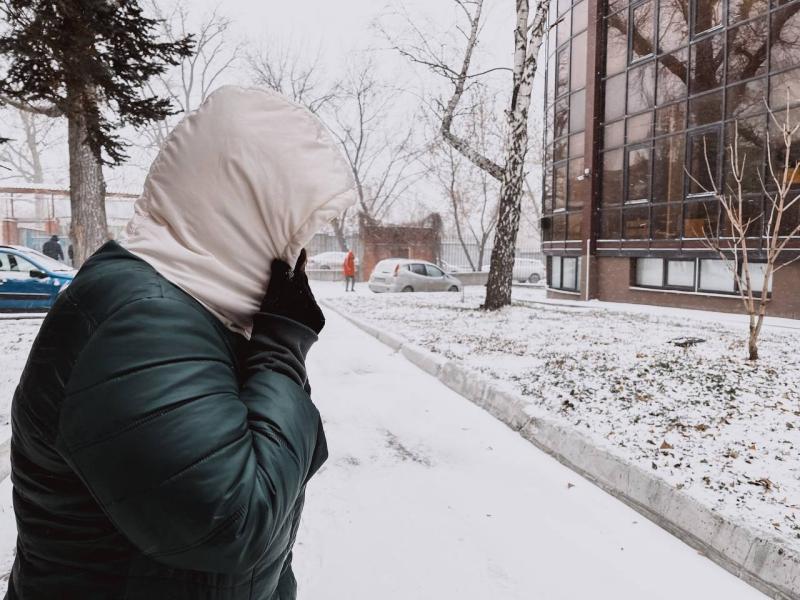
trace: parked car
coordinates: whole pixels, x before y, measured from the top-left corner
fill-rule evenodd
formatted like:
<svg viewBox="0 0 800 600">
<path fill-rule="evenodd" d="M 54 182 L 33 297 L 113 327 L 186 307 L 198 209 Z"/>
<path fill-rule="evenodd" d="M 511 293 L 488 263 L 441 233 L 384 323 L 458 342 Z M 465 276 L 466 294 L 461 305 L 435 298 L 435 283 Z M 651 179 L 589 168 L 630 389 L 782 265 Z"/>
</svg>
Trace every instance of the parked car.
<svg viewBox="0 0 800 600">
<path fill-rule="evenodd" d="M 368 285 L 370 290 L 376 293 L 383 292 L 434 292 L 449 291 L 454 292 L 461 291 L 463 286 L 459 280 L 432 263 L 425 261 L 409 259 L 385 259 L 376 265 L 370 277 Z"/>
<path fill-rule="evenodd" d="M 465 272 L 472 272 L 473 270 L 471 266 L 465 265 L 459 265 L 450 263 L 446 261 L 442 260 L 440 263 L 443 270 L 448 273 Z"/>
<path fill-rule="evenodd" d="M 538 283 L 546 278 L 546 269 L 544 263 L 537 259 L 519 258 L 515 258 L 512 276 L 513 280 L 523 283 Z M 490 270 L 490 264 L 484 264 L 481 270 L 485 272 Z"/>
<path fill-rule="evenodd" d="M 308 259 L 306 267 L 308 269 L 337 270 L 341 270 L 347 253 L 338 251 L 328 251 L 313 256 Z M 358 269 L 359 262 L 356 257 L 356 269 Z"/>
<path fill-rule="evenodd" d="M 0 311 L 36 311 L 49 309 L 59 295 L 72 281 L 76 273 L 72 267 L 46 256 L 40 252 L 24 246 L 0 246 Z"/>
</svg>

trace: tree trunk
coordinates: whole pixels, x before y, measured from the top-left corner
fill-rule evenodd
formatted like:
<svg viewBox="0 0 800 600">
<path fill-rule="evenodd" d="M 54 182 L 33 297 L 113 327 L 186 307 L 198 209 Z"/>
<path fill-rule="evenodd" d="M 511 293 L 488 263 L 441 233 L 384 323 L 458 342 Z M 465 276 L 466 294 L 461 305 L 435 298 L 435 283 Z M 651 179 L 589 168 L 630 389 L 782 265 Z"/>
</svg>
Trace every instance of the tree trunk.
<svg viewBox="0 0 800 600">
<path fill-rule="evenodd" d="M 508 140 L 506 146 L 506 159 L 501 184 L 498 222 L 495 233 L 495 242 L 491 257 L 490 270 L 485 301 L 482 307 L 487 310 L 496 310 L 511 304 L 512 279 L 516 242 L 519 227 L 521 201 L 525 174 L 524 169 L 528 143 L 528 113 L 530 104 L 533 78 L 536 71 L 537 58 L 544 33 L 548 3 L 543 0 L 538 5 L 528 39 L 528 25 L 529 5 L 528 0 L 517 0 L 517 26 L 515 32 L 514 84 L 510 109 L 508 113 Z"/>
<path fill-rule="evenodd" d="M 748 344 L 748 353 L 750 361 L 755 361 L 759 359 L 758 348 L 757 344 L 758 342 L 758 329 L 752 326 L 751 325 L 750 330 Z"/>
<path fill-rule="evenodd" d="M 341 251 L 346 251 L 349 249 L 344 231 L 344 219 L 345 215 L 342 215 L 342 217 L 333 219 L 332 224 L 337 241 Z"/>
<path fill-rule="evenodd" d="M 68 131 L 70 186 L 71 220 L 70 234 L 74 253 L 74 264 L 77 268 L 108 239 L 108 234 L 105 205 L 106 188 L 101 163 L 88 144 L 86 118 L 82 107 L 77 102 L 68 113 Z"/>
</svg>

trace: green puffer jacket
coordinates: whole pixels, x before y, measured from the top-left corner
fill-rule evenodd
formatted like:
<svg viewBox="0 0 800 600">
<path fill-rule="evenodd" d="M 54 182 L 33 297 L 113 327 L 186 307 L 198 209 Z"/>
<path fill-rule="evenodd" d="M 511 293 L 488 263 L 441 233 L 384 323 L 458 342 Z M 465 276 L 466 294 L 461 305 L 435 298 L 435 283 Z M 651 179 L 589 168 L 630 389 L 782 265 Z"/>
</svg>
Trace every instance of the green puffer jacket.
<svg viewBox="0 0 800 600">
<path fill-rule="evenodd" d="M 45 319 L 13 400 L 11 457 L 18 542 L 7 598 L 26 600 L 142 600 L 288 600 L 297 596 L 290 560 L 307 482 L 328 456 L 320 417 L 309 396 L 303 361 L 317 334 L 302 325 L 276 315 L 258 314 L 251 342 L 227 330 L 197 302 L 117 244 L 109 242 L 88 261 Z"/>
</svg>

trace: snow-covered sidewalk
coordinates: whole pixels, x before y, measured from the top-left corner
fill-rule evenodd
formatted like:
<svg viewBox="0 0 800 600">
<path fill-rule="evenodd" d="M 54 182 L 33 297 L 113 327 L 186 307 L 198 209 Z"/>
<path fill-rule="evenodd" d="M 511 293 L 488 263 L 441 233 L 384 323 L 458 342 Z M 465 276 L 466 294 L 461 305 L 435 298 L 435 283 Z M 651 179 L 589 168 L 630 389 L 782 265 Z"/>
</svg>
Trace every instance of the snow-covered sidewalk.
<svg viewBox="0 0 800 600">
<path fill-rule="evenodd" d="M 317 600 L 446 600 L 511 599 L 572 600 L 587 598 L 623 600 L 690 598 L 756 599 L 764 596 L 537 449 L 495 419 L 328 310 L 328 325 L 308 361 L 314 398 L 325 420 L 331 455 L 326 466 L 309 485 L 307 504 L 294 558 L 301 597 Z"/>
<path fill-rule="evenodd" d="M 698 598 L 756 599 L 765 597 L 538 450 L 510 430 L 385 347 L 328 310 L 328 326 L 308 359 L 314 397 L 325 419 L 331 454 L 329 461 L 309 485 L 307 503 L 295 553 L 301 598 L 317 600 L 473 600 L 613 598 L 619 600 Z M 1 349 L 12 367 L 4 373 L 0 404 L 6 408 L 38 325 L 30 321 L 5 326 L 0 335 Z M 15 539 L 10 483 L 7 479 L 0 484 L 0 565 L 7 573 Z M 5 592 L 5 581 L 0 581 L 0 596 Z"/>
<path fill-rule="evenodd" d="M 772 326 L 762 334 L 761 360 L 754 364 L 744 360 L 745 330 L 739 324 L 720 322 L 701 312 L 668 314 L 628 313 L 549 305 L 510 308 L 490 315 L 476 309 L 483 296 L 468 292 L 464 303 L 458 294 L 423 294 L 377 295 L 361 293 L 329 298 L 339 310 L 430 351 L 523 398 L 529 415 L 544 415 L 589 437 L 594 445 L 644 469 L 728 519 L 782 540 L 791 547 L 800 547 L 800 470 L 796 458 L 800 442 L 800 356 L 795 350 L 800 344 L 800 330 Z M 696 346 L 680 347 L 688 336 L 702 338 Z"/>
</svg>

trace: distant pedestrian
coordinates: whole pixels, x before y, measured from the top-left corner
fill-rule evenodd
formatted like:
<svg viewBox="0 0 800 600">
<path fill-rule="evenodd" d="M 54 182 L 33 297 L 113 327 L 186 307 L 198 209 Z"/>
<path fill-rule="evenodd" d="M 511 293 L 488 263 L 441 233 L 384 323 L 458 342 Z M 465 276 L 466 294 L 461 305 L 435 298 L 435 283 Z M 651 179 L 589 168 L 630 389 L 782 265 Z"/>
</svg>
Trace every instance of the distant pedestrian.
<svg viewBox="0 0 800 600">
<path fill-rule="evenodd" d="M 355 255 L 349 248 L 343 264 L 343 273 L 345 277 L 346 285 L 346 291 L 355 291 L 354 285 L 355 279 Z"/>
<path fill-rule="evenodd" d="M 73 245 L 69 243 L 68 250 L 68 254 L 69 260 L 71 265 L 74 266 L 74 252 Z"/>
<path fill-rule="evenodd" d="M 43 246 L 42 252 L 47 256 L 55 260 L 64 260 L 64 255 L 63 250 L 59 242 L 59 239 L 57 235 L 53 235 Z"/>
</svg>

